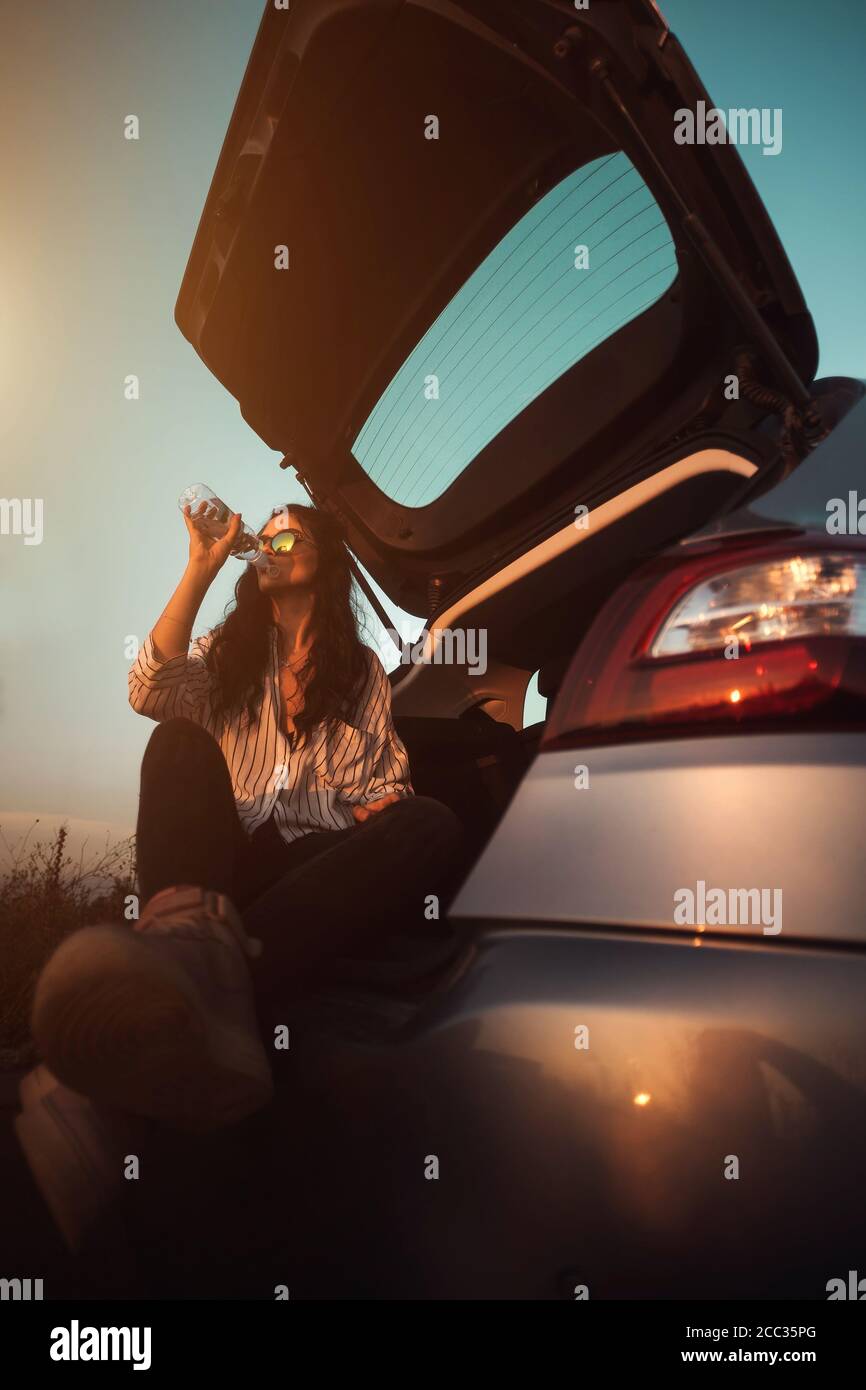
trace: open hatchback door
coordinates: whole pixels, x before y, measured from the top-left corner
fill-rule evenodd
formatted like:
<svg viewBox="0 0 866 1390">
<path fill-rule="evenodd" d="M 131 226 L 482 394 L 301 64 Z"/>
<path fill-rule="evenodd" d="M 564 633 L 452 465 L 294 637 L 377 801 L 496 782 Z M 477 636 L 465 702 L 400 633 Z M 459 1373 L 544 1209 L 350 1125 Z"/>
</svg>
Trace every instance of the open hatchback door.
<svg viewBox="0 0 866 1390">
<path fill-rule="evenodd" d="M 350 547 L 390 597 L 408 611 L 427 616 L 564 524 L 579 503 L 592 507 L 659 470 L 684 440 L 699 437 L 744 450 L 762 411 L 756 400 L 729 402 L 722 385 L 746 350 L 777 395 L 806 410 L 818 357 L 814 330 L 794 275 L 733 143 L 677 143 L 678 112 L 713 105 L 652 0 L 594 0 L 584 11 L 563 0 L 293 0 L 289 9 L 266 6 L 177 299 L 176 322 L 259 435 L 295 468 L 318 504 L 341 515 Z"/>
</svg>

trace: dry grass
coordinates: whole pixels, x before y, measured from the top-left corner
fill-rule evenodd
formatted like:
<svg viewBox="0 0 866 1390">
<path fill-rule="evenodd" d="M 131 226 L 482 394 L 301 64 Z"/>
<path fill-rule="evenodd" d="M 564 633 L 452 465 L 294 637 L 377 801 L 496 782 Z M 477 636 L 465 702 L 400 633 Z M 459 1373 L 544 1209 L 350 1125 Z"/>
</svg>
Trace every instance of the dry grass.
<svg viewBox="0 0 866 1390">
<path fill-rule="evenodd" d="M 51 840 L 35 838 L 38 819 L 13 850 L 0 830 L 0 1070 L 29 1066 L 36 1059 L 29 1033 L 29 1017 L 36 979 L 45 961 L 64 937 L 83 926 L 99 921 L 123 919 L 125 898 L 136 891 L 134 837 L 103 849 L 85 860 L 83 849 L 77 862 L 66 853 L 67 829 L 62 825 Z M 94 891 L 94 879 L 110 885 Z"/>
</svg>

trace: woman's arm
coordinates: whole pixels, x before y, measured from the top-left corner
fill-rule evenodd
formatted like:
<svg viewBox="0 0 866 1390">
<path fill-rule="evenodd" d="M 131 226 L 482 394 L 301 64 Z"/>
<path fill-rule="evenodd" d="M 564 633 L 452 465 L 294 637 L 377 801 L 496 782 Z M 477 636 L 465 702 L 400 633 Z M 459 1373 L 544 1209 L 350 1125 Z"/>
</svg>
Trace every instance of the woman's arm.
<svg viewBox="0 0 866 1390">
<path fill-rule="evenodd" d="M 380 658 L 369 648 L 370 673 L 364 697 L 364 720 L 373 737 L 373 755 L 368 783 L 352 796 L 354 820 L 360 821 L 401 799 L 414 795 L 407 751 L 395 728 L 392 714 L 391 685 Z"/>
<path fill-rule="evenodd" d="M 190 539 L 189 556 L 186 570 L 168 603 L 143 644 L 129 674 L 129 701 L 136 712 L 159 721 L 180 715 L 202 721 L 207 717 L 212 679 L 204 661 L 209 639 L 197 639 L 193 653 L 189 651 L 193 625 L 203 600 L 215 576 L 226 560 L 242 523 L 239 513 L 233 516 L 225 536 L 216 542 L 198 530 L 187 506 L 183 514 Z"/>
<path fill-rule="evenodd" d="M 228 530 L 222 540 L 214 541 L 196 527 L 188 505 L 182 514 L 190 537 L 188 564 L 181 580 L 150 634 L 157 654 L 166 660 L 187 652 L 190 644 L 193 625 L 206 593 L 228 556 L 242 524 L 241 514 L 233 514 Z M 206 505 L 203 501 L 198 510 L 202 511 Z"/>
</svg>

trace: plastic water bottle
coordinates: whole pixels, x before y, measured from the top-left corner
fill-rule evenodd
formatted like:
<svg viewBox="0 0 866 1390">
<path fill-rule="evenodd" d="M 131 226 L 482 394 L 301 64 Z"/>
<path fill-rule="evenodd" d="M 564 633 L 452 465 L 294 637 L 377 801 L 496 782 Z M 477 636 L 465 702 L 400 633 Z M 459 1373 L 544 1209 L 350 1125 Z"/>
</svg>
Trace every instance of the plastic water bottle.
<svg viewBox="0 0 866 1390">
<path fill-rule="evenodd" d="M 189 505 L 192 520 L 197 528 L 213 539 L 221 539 L 227 532 L 232 516 L 231 509 L 205 484 L 199 483 L 188 486 L 181 494 L 178 500 L 178 507 L 182 511 Z M 247 563 L 269 564 L 258 536 L 244 523 L 229 554 Z M 206 503 L 206 510 L 199 515 L 195 514 L 202 501 Z"/>
</svg>

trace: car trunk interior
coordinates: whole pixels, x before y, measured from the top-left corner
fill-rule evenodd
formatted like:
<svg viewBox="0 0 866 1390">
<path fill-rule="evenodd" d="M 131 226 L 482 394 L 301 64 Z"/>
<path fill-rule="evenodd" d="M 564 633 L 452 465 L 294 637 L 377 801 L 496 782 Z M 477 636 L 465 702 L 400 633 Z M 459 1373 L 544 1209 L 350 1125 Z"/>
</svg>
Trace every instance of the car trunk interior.
<svg viewBox="0 0 866 1390">
<path fill-rule="evenodd" d="M 487 671 L 474 675 L 465 668 L 431 665 L 416 672 L 414 689 L 402 689 L 410 684 L 405 667 L 392 675 L 395 724 L 408 749 L 415 793 L 437 797 L 453 809 L 466 828 L 467 871 L 492 833 L 539 744 L 545 721 L 523 726 L 523 711 L 527 684 L 537 671 L 539 694 L 551 705 L 573 654 L 603 604 L 621 582 L 650 556 L 703 524 L 743 487 L 743 475 L 721 469 L 687 478 L 594 534 L 590 527 L 583 541 L 482 599 L 461 614 L 461 624 L 487 634 Z"/>
</svg>

